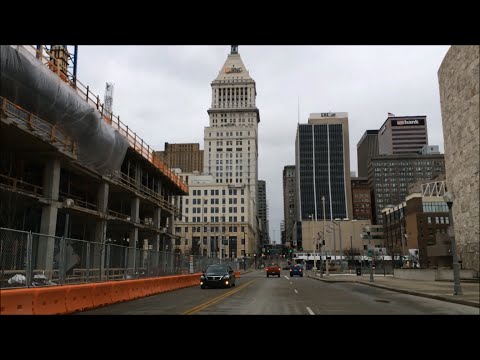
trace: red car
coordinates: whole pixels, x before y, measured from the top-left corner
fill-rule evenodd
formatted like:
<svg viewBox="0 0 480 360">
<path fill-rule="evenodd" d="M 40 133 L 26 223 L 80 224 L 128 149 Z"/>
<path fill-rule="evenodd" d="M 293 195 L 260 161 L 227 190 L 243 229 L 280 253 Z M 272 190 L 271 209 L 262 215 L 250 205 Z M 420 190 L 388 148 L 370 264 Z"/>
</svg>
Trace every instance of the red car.
<svg viewBox="0 0 480 360">
<path fill-rule="evenodd" d="M 268 277 L 271 275 L 277 275 L 279 278 L 280 276 L 280 272 L 281 270 L 279 265 L 277 264 L 269 264 L 266 268 L 266 276 Z"/>
</svg>

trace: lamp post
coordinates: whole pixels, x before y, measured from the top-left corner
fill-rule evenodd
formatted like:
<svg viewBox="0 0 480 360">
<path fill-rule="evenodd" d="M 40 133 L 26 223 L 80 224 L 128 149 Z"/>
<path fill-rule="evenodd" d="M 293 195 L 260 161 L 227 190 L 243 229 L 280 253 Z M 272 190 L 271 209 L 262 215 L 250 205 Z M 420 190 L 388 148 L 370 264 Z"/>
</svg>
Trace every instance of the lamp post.
<svg viewBox="0 0 480 360">
<path fill-rule="evenodd" d="M 326 229 L 326 219 L 325 200 L 325 196 L 322 196 L 323 214 L 323 219 L 324 217 L 323 224 L 323 238 L 322 243 L 326 240 L 325 233 Z M 325 257 L 326 273 L 327 276 L 328 274 L 328 261 L 327 257 Z M 323 263 L 322 265 L 321 274 L 323 271 Z M 326 247 L 322 246 L 322 250 Z M 322 253 L 325 252 L 323 251 L 322 251 Z M 325 253 L 326 255 L 326 250 Z M 323 262 L 323 257 L 322 260 Z"/>
<path fill-rule="evenodd" d="M 247 261 L 246 256 L 246 235 L 245 231 L 243 232 L 244 236 L 244 252 L 243 256 L 244 264 L 244 271 L 246 271 L 246 259 Z"/>
<path fill-rule="evenodd" d="M 450 233 L 452 252 L 452 256 L 454 284 L 454 295 L 463 295 L 460 283 L 460 273 L 459 265 L 457 257 L 456 243 L 454 231 L 453 217 L 452 208 L 454 197 L 452 193 L 446 192 L 443 197 L 445 202 L 446 202 L 449 209 L 450 225 Z"/>
<path fill-rule="evenodd" d="M 355 225 L 357 221 L 356 219 L 352 219 L 353 227 L 353 237 L 356 237 L 356 232 Z M 353 249 L 352 236 L 351 238 L 351 250 L 352 260 L 352 264 L 354 264 L 354 260 Z"/>
<path fill-rule="evenodd" d="M 334 220 L 339 222 L 337 223 L 339 227 L 339 236 L 340 258 L 341 270 L 343 273 L 343 253 L 342 240 L 341 227 L 341 223 L 342 219 L 340 218 L 334 218 L 336 219 Z M 348 218 L 344 218 L 343 221 L 348 220 Z"/>
</svg>

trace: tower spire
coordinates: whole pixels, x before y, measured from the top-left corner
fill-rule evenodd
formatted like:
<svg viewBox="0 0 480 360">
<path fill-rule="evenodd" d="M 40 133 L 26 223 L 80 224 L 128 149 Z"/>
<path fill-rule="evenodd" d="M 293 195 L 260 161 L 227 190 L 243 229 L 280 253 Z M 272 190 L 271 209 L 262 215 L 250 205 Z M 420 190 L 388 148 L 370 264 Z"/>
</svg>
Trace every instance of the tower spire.
<svg viewBox="0 0 480 360">
<path fill-rule="evenodd" d="M 231 54 L 238 54 L 238 45 L 231 45 Z"/>
</svg>

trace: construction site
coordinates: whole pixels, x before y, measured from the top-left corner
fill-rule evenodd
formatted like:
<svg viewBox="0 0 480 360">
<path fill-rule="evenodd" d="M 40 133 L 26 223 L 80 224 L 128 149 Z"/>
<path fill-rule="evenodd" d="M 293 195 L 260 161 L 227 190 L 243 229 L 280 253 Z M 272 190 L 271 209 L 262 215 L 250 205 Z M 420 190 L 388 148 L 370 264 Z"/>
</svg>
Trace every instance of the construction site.
<svg viewBox="0 0 480 360">
<path fill-rule="evenodd" d="M 46 281 L 81 282 L 96 279 L 133 276 L 140 272 L 152 275 L 176 272 L 173 257 L 169 259 L 174 241 L 173 221 L 175 216 L 181 216 L 174 197 L 188 194 L 188 187 L 175 173 L 156 157 L 155 151 L 117 116 L 112 113 L 112 84 L 107 83 L 104 101 L 76 78 L 78 46 L 56 45 L 1 45 L 0 50 L 0 235 L 1 287 L 8 286 L 7 281 L 14 275 L 24 276 L 24 280 L 29 285 L 39 273 Z"/>
</svg>

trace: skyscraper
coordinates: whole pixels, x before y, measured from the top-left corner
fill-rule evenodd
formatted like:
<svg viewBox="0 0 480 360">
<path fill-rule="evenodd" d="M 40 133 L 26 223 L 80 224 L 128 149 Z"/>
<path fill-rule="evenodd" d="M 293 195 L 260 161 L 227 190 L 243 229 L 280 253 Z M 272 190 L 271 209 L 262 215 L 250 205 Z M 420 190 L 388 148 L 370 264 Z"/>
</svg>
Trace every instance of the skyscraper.
<svg viewBox="0 0 480 360">
<path fill-rule="evenodd" d="M 258 176 L 258 135 L 259 111 L 255 106 L 256 93 L 255 82 L 250 76 L 238 52 L 238 46 L 232 46 L 231 51 L 215 79 L 211 84 L 212 90 L 212 102 L 208 110 L 209 126 L 204 127 L 204 157 L 203 174 L 180 174 L 189 184 L 190 195 L 177 200 L 182 210 L 182 218 L 176 223 L 175 232 L 179 239 L 179 250 L 183 247 L 187 250 L 191 243 L 192 252 L 212 256 L 236 258 L 243 255 L 250 256 L 260 251 L 260 243 L 257 190 Z M 266 208 L 267 224 L 268 229 L 268 208 Z"/>
<path fill-rule="evenodd" d="M 259 232 L 260 240 L 261 245 L 266 242 L 268 243 L 269 235 L 268 237 L 269 232 L 268 225 L 267 211 L 266 188 L 266 182 L 263 180 L 258 180 L 258 197 L 257 201 L 258 205 L 258 214 L 260 226 Z"/>
<path fill-rule="evenodd" d="M 389 115 L 380 129 L 378 135 L 378 146 L 380 155 L 399 155 L 409 153 L 419 153 L 423 147 L 428 144 L 428 136 L 426 116 L 394 116 L 390 114 Z"/>
<path fill-rule="evenodd" d="M 357 157 L 358 177 L 368 177 L 368 163 L 371 157 L 379 155 L 378 136 L 378 130 L 366 130 L 362 137 L 357 145 Z"/>
<path fill-rule="evenodd" d="M 297 220 L 317 220 L 342 218 L 352 218 L 352 202 L 350 172 L 348 117 L 348 112 L 340 113 L 311 113 L 307 124 L 298 124 L 296 140 Z M 325 217 L 323 211 L 322 196 L 325 198 Z"/>
<path fill-rule="evenodd" d="M 295 207 L 295 191 L 296 187 L 295 172 L 295 165 L 286 165 L 283 170 L 283 192 L 284 214 L 285 240 L 285 242 L 290 242 L 290 246 L 292 246 L 293 238 L 293 228 L 294 228 L 296 212 Z"/>
</svg>

